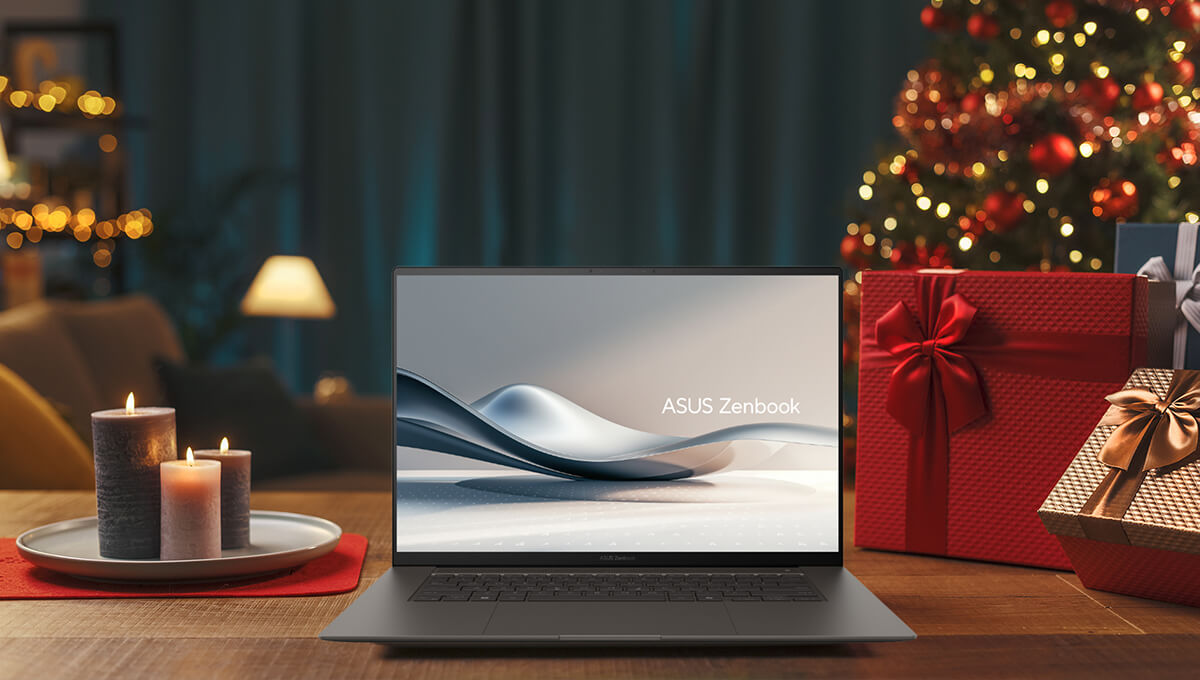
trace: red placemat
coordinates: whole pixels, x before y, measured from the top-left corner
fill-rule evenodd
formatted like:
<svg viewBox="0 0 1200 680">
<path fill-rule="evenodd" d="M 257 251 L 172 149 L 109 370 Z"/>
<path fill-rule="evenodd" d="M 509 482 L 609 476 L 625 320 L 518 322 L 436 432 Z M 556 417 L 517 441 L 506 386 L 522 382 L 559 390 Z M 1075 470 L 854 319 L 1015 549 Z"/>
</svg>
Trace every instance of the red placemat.
<svg viewBox="0 0 1200 680">
<path fill-rule="evenodd" d="M 347 592 L 357 587 L 367 548 L 367 540 L 363 535 L 344 533 L 334 551 L 294 569 L 280 573 L 228 582 L 141 585 L 133 584 L 95 582 L 77 578 L 36 566 L 21 557 L 12 538 L 0 538 L 0 599 L 67 599 L 173 597 L 263 597 L 320 595 Z"/>
</svg>

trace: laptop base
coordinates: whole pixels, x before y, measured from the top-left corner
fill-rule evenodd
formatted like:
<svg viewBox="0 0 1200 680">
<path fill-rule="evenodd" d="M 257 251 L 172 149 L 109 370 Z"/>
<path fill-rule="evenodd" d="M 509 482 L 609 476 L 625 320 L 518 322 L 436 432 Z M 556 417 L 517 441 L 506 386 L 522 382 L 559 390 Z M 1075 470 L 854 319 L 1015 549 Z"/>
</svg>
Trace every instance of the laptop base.
<svg viewBox="0 0 1200 680">
<path fill-rule="evenodd" d="M 826 599 L 806 602 L 742 601 L 702 602 L 477 602 L 418 602 L 409 599 L 431 572 L 433 567 L 392 567 L 321 633 L 320 639 L 419 646 L 452 645 L 687 645 L 691 644 L 778 645 L 909 640 L 916 635 L 843 567 L 809 567 L 803 571 Z"/>
</svg>

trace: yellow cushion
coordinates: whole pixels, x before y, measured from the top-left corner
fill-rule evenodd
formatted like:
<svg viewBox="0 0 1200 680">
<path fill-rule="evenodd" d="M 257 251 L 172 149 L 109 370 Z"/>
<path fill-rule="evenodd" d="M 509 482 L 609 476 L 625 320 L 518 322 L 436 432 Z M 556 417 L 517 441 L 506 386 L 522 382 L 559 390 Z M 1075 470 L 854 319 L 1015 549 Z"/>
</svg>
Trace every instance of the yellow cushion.
<svg viewBox="0 0 1200 680">
<path fill-rule="evenodd" d="M 91 452 L 78 435 L 44 398 L 10 369 L 0 363 L 0 443 L 0 488 L 17 489 L 94 489 L 94 474 Z"/>
</svg>

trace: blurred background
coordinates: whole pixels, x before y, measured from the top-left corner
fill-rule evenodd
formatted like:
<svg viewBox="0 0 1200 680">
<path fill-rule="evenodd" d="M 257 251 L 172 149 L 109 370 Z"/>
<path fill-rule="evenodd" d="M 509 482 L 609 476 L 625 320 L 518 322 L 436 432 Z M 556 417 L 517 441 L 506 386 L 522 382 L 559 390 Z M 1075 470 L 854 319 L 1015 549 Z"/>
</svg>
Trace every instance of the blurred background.
<svg viewBox="0 0 1200 680">
<path fill-rule="evenodd" d="M 89 412 L 122 403 L 128 391 L 178 408 L 179 442 L 215 442 L 227 432 L 259 451 L 269 446 L 280 473 L 304 449 L 312 466 L 382 468 L 389 432 L 390 274 L 396 265 L 843 265 L 845 452 L 853 454 L 861 271 L 934 267 L 1082 272 L 1113 271 L 1115 224 L 1200 222 L 1200 93 L 1190 52 L 1200 40 L 1200 0 L 754 0 L 500 0 L 298 1 L 0 0 L 0 267 L 0 398 L 7 371 L 50 418 L 42 433 L 68 422 L 67 441 L 80 452 L 80 484 L 90 484 Z M 14 439 L 12 457 L 19 461 L 29 443 Z M 379 459 L 338 460 L 361 450 Z"/>
<path fill-rule="evenodd" d="M 31 186 L 11 209 L 66 206 L 67 229 L 4 251 L 39 255 L 44 296 L 90 299 L 145 291 L 167 310 L 191 360 L 227 364 L 255 355 L 268 355 L 290 389 L 307 392 L 321 373 L 337 372 L 360 393 L 388 393 L 390 269 L 403 264 L 514 265 L 835 264 L 860 175 L 892 132 L 890 105 L 907 70 L 925 55 L 930 35 L 918 21 L 922 2 L 882 0 L 848 2 L 656 0 L 309 2 L 43 0 L 0 3 L 9 73 L 0 119 L 19 183 Z M 332 319 L 279 322 L 242 315 L 238 304 L 266 257 L 281 253 L 312 259 L 337 309 Z M 142 233 L 108 222 L 133 211 Z M 86 208 L 95 212 L 87 239 L 75 226 Z M 28 91 L 28 101 L 10 101 L 15 91 Z"/>
</svg>

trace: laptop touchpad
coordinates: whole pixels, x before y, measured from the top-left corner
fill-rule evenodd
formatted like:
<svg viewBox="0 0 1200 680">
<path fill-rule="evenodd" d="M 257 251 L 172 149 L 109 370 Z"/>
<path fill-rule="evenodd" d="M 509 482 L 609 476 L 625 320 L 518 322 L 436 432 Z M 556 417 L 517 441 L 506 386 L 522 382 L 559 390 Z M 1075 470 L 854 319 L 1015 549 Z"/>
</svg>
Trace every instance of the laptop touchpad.
<svg viewBox="0 0 1200 680">
<path fill-rule="evenodd" d="M 489 635 L 570 636 L 615 636 L 734 635 L 735 631 L 723 603 L 651 602 L 623 602 L 567 603 L 547 602 L 499 602 L 485 631 Z"/>
</svg>

